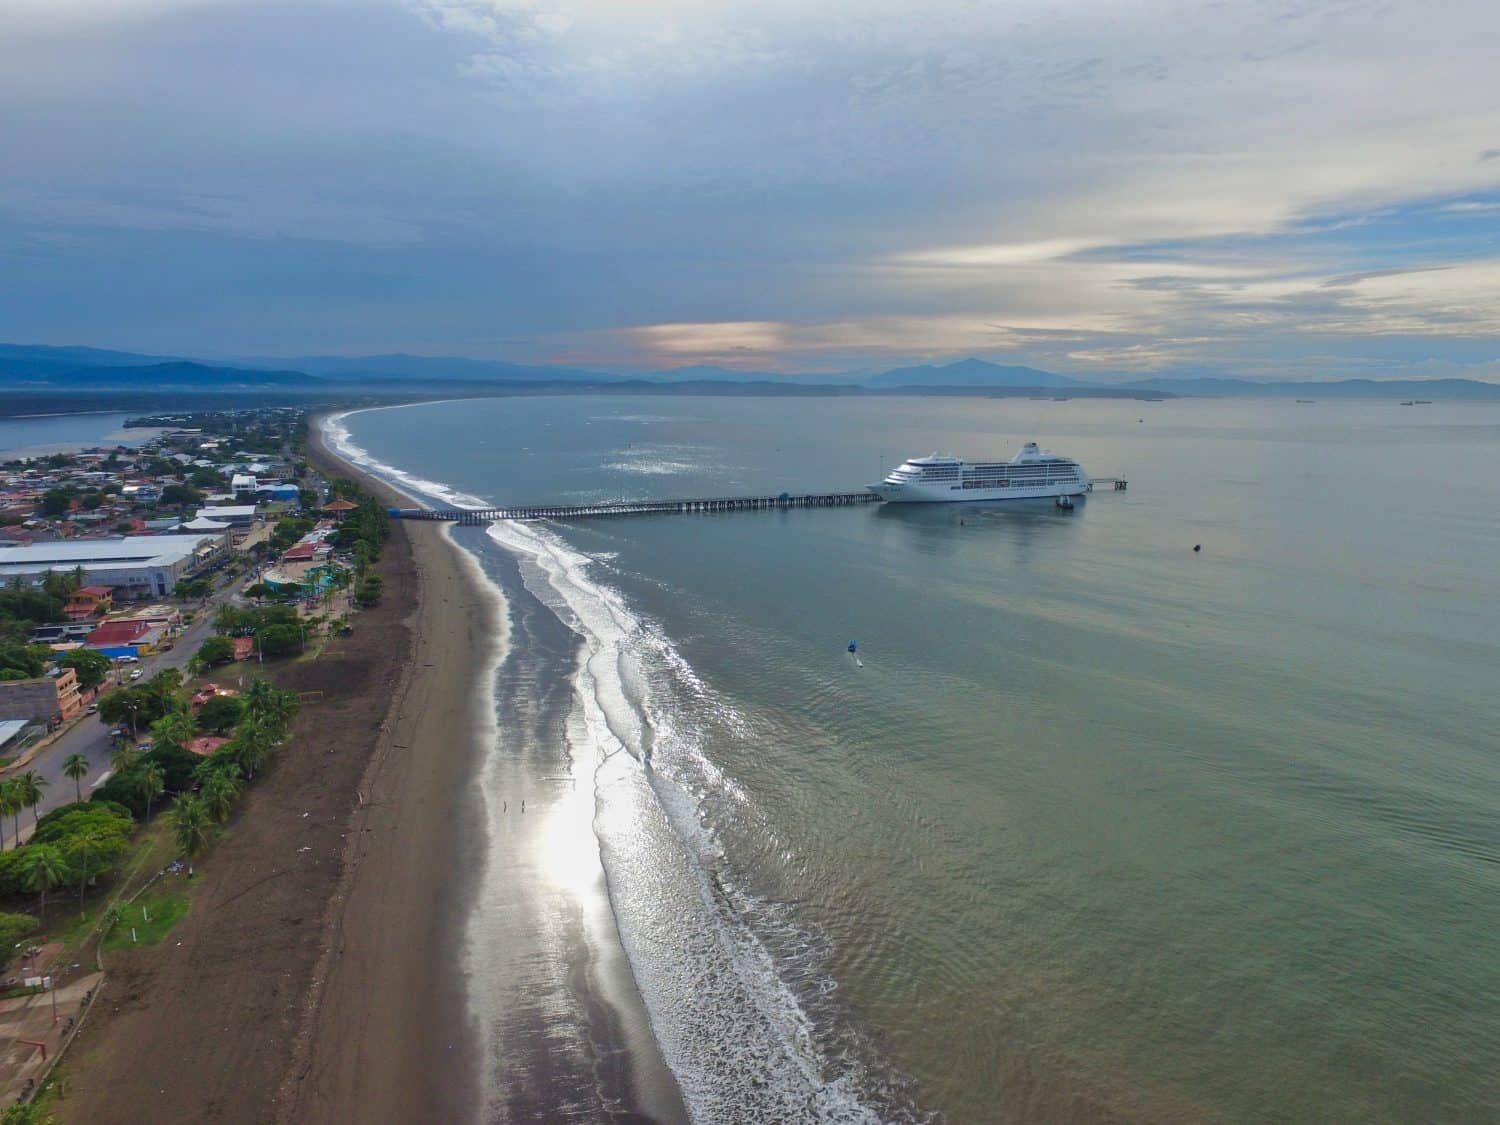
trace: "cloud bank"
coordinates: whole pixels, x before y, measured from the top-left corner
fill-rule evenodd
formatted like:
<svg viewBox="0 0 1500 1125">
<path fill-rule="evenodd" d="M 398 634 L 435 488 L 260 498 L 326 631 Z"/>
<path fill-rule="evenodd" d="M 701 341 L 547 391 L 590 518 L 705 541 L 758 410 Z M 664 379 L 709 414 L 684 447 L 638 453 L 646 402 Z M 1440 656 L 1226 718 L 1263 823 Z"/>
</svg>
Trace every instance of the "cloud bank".
<svg viewBox="0 0 1500 1125">
<path fill-rule="evenodd" d="M 0 16 L 0 152 L 0 337 L 205 353 L 408 350 L 641 367 L 710 361 L 778 370 L 833 370 L 977 353 L 1106 379 L 1159 371 L 1278 376 L 1491 372 L 1500 354 L 1500 127 L 1500 8 L 1488 3 L 1272 2 L 1242 5 L 848 0 L 826 2 L 398 0 L 15 0 Z"/>
</svg>

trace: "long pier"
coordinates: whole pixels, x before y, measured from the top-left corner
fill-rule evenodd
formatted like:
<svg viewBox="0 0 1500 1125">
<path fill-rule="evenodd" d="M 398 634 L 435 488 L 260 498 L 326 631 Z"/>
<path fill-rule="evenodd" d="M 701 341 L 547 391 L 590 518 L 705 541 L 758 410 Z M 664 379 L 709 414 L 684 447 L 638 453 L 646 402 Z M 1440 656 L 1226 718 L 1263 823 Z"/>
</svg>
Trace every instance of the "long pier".
<svg viewBox="0 0 1500 1125">
<path fill-rule="evenodd" d="M 879 502 L 879 497 L 866 491 L 852 492 L 766 496 L 752 496 L 601 502 L 577 505 L 525 506 L 487 508 L 392 508 L 387 511 L 391 518 L 448 521 L 464 524 L 479 524 L 499 520 L 572 519 L 623 515 L 712 513 L 778 509 L 840 507 Z"/>
<path fill-rule="evenodd" d="M 446 521 L 472 525 L 501 520 L 575 519 L 627 515 L 665 514 L 700 514 L 762 510 L 858 506 L 882 501 L 870 491 L 844 492 L 679 499 L 613 501 L 574 505 L 517 506 L 486 508 L 389 508 L 388 516 L 397 519 Z M 1116 492 L 1126 490 L 1126 479 L 1117 477 L 1093 478 L 1090 484 L 1110 484 Z"/>
</svg>

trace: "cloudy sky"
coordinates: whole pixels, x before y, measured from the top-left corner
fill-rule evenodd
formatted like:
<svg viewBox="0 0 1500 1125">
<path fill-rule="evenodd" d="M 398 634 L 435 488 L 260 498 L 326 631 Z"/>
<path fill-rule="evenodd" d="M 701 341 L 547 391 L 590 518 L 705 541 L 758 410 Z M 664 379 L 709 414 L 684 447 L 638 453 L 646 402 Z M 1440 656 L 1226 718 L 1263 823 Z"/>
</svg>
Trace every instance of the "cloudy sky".
<svg viewBox="0 0 1500 1125">
<path fill-rule="evenodd" d="M 1103 379 L 1161 372 L 1290 376 L 1463 374 L 1500 380 L 1500 11 L 1494 0 L 1251 0 L 1216 3 L 992 0 L 4 0 L 0 23 L 0 339 L 225 356 L 411 351 L 628 369 L 710 362 L 763 370 L 842 370 L 975 354 Z"/>
</svg>

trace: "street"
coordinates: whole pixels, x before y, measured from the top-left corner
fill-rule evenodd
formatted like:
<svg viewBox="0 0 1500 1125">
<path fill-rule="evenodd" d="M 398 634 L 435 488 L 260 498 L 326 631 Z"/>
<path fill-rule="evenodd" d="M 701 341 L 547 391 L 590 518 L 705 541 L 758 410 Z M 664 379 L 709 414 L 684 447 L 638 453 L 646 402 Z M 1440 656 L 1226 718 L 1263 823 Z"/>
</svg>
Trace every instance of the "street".
<svg viewBox="0 0 1500 1125">
<path fill-rule="evenodd" d="M 82 753 L 90 764 L 89 774 L 81 781 L 82 795 L 87 801 L 91 789 L 104 781 L 110 768 L 110 757 L 113 745 L 108 726 L 95 715 L 84 715 L 26 766 L 0 774 L 6 777 L 32 769 L 46 782 L 43 799 L 35 811 L 37 817 L 76 799 L 75 782 L 62 773 L 63 763 L 73 753 Z M 241 587 L 242 579 L 231 579 L 196 610 L 193 622 L 179 634 L 170 650 L 142 658 L 139 664 L 118 666 L 117 680 L 131 668 L 141 668 L 145 679 L 165 668 L 184 668 L 210 631 L 213 613 Z M 0 838 L 5 848 L 17 844 L 14 817 L 7 817 Z M 31 809 L 21 813 L 20 843 L 30 837 L 34 821 Z"/>
</svg>

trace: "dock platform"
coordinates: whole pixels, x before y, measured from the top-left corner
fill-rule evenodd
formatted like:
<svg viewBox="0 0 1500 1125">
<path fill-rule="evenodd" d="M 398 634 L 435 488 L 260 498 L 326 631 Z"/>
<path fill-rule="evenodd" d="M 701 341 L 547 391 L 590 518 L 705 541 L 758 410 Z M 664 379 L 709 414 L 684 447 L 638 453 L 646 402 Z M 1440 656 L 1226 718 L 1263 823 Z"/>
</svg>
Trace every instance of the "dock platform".
<svg viewBox="0 0 1500 1125">
<path fill-rule="evenodd" d="M 840 507 L 879 502 L 880 498 L 866 491 L 792 495 L 724 497 L 604 502 L 578 505 L 521 506 L 488 508 L 392 508 L 387 511 L 391 518 L 448 521 L 463 524 L 479 524 L 500 520 L 574 519 L 629 515 L 668 514 L 690 514 L 782 509 Z"/>
</svg>

